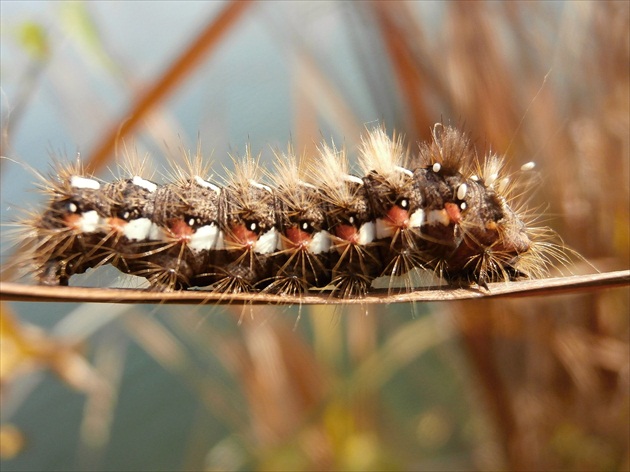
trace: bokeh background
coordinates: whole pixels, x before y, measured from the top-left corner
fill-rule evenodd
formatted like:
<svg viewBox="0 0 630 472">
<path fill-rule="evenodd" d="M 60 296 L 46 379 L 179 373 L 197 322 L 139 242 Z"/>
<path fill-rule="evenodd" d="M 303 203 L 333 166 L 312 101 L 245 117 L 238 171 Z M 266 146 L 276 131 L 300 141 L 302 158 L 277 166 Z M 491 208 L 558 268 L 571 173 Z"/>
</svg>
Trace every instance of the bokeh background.
<svg viewBox="0 0 630 472">
<path fill-rule="evenodd" d="M 167 2 L 16 2 L 1 1 L 2 155 L 14 160 L 0 160 L 2 222 L 8 223 L 41 200 L 23 163 L 46 172 L 51 153 L 72 158 L 77 154 L 103 178 L 109 178 L 124 145 L 150 157 L 158 174 L 185 150 L 199 150 L 212 161 L 217 180 L 249 143 L 265 164 L 290 141 L 307 155 L 322 138 L 345 144 L 353 156 L 363 127 L 380 122 L 404 134 L 410 144 L 428 139 L 431 126 L 440 120 L 466 128 L 480 152 L 503 153 L 512 169 L 534 159 L 543 182 L 531 195 L 530 205 L 542 212 L 541 223 L 552 226 L 583 257 L 562 271 L 577 274 L 629 268 L 630 10 L 628 2 Z M 357 307 L 196 307 L 7 303 L 2 304 L 0 368 L 0 453 L 2 470 L 564 470 L 629 470 L 629 294 L 627 288 L 594 293 L 514 300 Z M 96 271 L 75 283 L 104 285 L 117 277 Z M 13 258 L 5 226 L 2 229 L 2 265 L 8 266 Z"/>
</svg>

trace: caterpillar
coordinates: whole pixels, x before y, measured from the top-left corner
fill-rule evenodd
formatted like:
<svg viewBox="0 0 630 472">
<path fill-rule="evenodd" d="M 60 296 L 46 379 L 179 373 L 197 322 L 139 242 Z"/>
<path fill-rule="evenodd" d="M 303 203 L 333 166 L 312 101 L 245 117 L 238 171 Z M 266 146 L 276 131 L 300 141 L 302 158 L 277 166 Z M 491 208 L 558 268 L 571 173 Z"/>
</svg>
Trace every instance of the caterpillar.
<svg viewBox="0 0 630 472">
<path fill-rule="evenodd" d="M 487 288 L 489 282 L 544 277 L 555 261 L 567 262 L 562 246 L 553 242 L 553 230 L 534 226 L 536 216 L 522 204 L 518 175 L 504 172 L 502 157 L 492 154 L 479 159 L 468 137 L 456 128 L 439 123 L 432 128 L 432 138 L 412 153 L 399 136 L 389 137 L 382 125 L 367 130 L 361 141 L 358 161 L 363 176 L 352 175 L 346 150 L 324 142 L 318 148 L 317 156 L 298 158 L 290 145 L 286 152 L 276 152 L 275 170 L 263 169 L 248 147 L 220 186 L 208 178 L 210 167 L 199 154 L 186 154 L 184 166 L 174 166 L 170 182 L 160 185 L 143 171 L 143 162 L 127 164 L 123 177 L 106 183 L 85 172 L 80 163 L 56 164 L 52 173 L 41 177 L 39 187 L 47 197 L 46 208 L 19 221 L 21 264 L 41 285 L 68 285 L 71 276 L 108 264 L 122 272 L 146 278 L 152 290 L 166 291 L 199 288 L 222 293 L 265 292 L 295 297 L 319 289 L 344 298 L 363 297 L 373 289 L 376 280 L 385 280 L 389 290 L 414 290 L 414 272 L 430 272 L 451 283 L 475 284 Z M 528 172 L 534 164 L 528 163 L 521 168 Z"/>
</svg>

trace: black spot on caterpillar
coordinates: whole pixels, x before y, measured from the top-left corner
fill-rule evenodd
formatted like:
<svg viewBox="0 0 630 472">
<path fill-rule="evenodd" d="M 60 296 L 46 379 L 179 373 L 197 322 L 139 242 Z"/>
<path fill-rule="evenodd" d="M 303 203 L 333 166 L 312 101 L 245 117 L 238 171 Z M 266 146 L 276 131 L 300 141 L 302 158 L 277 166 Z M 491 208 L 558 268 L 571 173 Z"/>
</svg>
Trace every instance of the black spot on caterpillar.
<svg viewBox="0 0 630 472">
<path fill-rule="evenodd" d="M 447 281 L 485 286 L 490 282 L 543 277 L 552 264 L 568 262 L 562 246 L 555 243 L 552 230 L 533 226 L 533 215 L 519 201 L 517 176 L 505 174 L 501 157 L 492 154 L 480 160 L 463 132 L 438 123 L 432 131 L 432 142 L 422 143 L 416 153 L 405 148 L 400 137 L 390 138 L 381 126 L 366 132 L 359 151 L 363 178 L 350 174 L 346 151 L 324 143 L 312 159 L 298 159 L 290 147 L 285 154 L 276 153 L 276 172 L 264 171 L 248 149 L 220 187 L 207 179 L 208 168 L 199 156 L 187 156 L 185 167 L 174 167 L 174 180 L 161 186 L 142 174 L 140 166 L 128 165 L 127 177 L 108 183 L 85 174 L 80 165 L 57 165 L 53 174 L 42 178 L 41 188 L 49 199 L 44 210 L 21 221 L 20 264 L 42 285 L 67 285 L 71 276 L 108 263 L 123 272 L 146 278 L 154 290 L 179 290 L 196 287 L 223 293 L 262 291 L 296 297 L 311 290 L 328 290 L 343 298 L 363 297 L 370 291 L 376 279 L 385 279 L 390 290 L 415 288 L 413 271 L 434 273 Z"/>
</svg>

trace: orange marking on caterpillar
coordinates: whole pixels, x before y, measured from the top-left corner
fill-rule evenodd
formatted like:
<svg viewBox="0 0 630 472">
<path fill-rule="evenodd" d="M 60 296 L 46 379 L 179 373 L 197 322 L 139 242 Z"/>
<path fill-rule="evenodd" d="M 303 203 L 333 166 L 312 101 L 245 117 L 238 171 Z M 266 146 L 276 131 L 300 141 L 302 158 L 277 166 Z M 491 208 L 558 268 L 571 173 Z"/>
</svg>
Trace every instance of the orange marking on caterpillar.
<svg viewBox="0 0 630 472">
<path fill-rule="evenodd" d="M 458 205 L 454 203 L 445 203 L 444 206 L 449 218 L 452 223 L 457 224 L 461 222 L 462 218 L 460 209 Z"/>
<path fill-rule="evenodd" d="M 295 248 L 304 248 L 308 246 L 312 240 L 312 235 L 309 233 L 301 229 L 296 225 L 286 229 L 285 234 L 287 238 Z"/>
</svg>

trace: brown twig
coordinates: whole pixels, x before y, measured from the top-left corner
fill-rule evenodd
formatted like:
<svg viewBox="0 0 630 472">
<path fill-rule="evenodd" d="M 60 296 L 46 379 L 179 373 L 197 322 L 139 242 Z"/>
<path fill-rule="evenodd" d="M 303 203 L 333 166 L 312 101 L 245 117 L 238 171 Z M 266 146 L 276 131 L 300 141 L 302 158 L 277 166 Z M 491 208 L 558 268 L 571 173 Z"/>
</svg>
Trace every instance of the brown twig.
<svg viewBox="0 0 630 472">
<path fill-rule="evenodd" d="M 104 165 L 118 142 L 133 131 L 143 118 L 174 89 L 183 79 L 187 77 L 203 57 L 211 51 L 213 47 L 217 46 L 223 35 L 230 31 L 232 26 L 248 8 L 251 0 L 240 0 L 228 2 L 218 16 L 208 23 L 206 27 L 173 63 L 164 74 L 143 93 L 138 96 L 130 111 L 123 121 L 109 130 L 95 149 L 85 167 L 89 172 L 94 173 Z"/>
<path fill-rule="evenodd" d="M 490 284 L 488 290 L 472 287 L 467 288 L 448 286 L 437 288 L 423 289 L 401 294 L 390 293 L 386 290 L 376 291 L 361 299 L 339 299 L 327 293 L 297 297 L 291 297 L 262 293 L 222 294 L 198 290 L 164 292 L 130 289 L 37 286 L 6 282 L 0 283 L 0 301 L 73 302 L 147 304 L 280 304 L 284 305 L 299 304 L 306 305 L 329 304 L 386 304 L 391 303 L 449 301 L 485 298 L 507 297 L 511 298 L 586 292 L 630 285 L 630 270 L 615 272 L 504 283 Z"/>
</svg>

